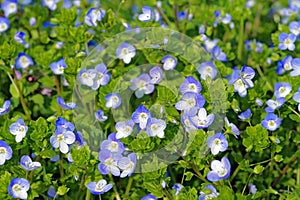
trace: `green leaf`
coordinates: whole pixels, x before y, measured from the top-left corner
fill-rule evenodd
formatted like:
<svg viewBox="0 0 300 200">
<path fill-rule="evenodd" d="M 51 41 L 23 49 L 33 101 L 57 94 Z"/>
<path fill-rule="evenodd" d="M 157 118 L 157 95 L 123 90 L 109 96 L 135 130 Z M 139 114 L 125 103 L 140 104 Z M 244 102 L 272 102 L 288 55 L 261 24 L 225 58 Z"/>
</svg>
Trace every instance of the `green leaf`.
<svg viewBox="0 0 300 200">
<path fill-rule="evenodd" d="M 57 194 L 62 196 L 66 194 L 69 190 L 71 188 L 69 188 L 64 185 L 59 187 L 58 186 Z"/>
<path fill-rule="evenodd" d="M 255 166 L 253 172 L 256 174 L 261 174 L 263 172 L 264 168 L 264 167 L 260 165 L 256 165 L 258 166 Z"/>
<path fill-rule="evenodd" d="M 243 144 L 247 149 L 245 150 L 250 151 L 253 149 L 257 152 L 261 152 L 266 148 L 268 147 L 270 142 L 268 136 L 268 131 L 261 126 L 261 124 L 259 124 L 255 126 L 254 127 L 250 126 L 246 128 L 245 132 L 241 135 L 243 139 Z"/>
</svg>

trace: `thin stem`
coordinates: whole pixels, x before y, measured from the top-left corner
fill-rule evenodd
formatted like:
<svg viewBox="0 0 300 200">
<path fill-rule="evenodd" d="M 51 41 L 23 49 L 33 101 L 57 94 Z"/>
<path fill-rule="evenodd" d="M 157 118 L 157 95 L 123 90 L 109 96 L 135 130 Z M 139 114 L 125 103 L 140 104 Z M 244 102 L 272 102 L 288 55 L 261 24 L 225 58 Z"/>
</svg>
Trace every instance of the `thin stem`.
<svg viewBox="0 0 300 200">
<path fill-rule="evenodd" d="M 57 94 L 60 95 L 61 93 L 60 87 L 59 80 L 56 74 L 54 77 L 54 79 L 57 91 Z"/>
<path fill-rule="evenodd" d="M 60 174 L 61 178 L 64 178 L 64 174 L 63 163 L 62 154 L 60 151 L 59 157 L 60 159 L 59 164 Z"/>
<path fill-rule="evenodd" d="M 239 61 L 240 60 L 242 60 L 243 53 L 244 39 L 244 18 L 245 17 L 241 16 L 240 21 L 239 39 L 238 40 L 238 47 L 237 51 L 238 51 L 237 53 Z"/>
<path fill-rule="evenodd" d="M 196 174 L 199 179 L 206 183 L 209 183 L 201 173 L 197 170 L 195 166 L 192 162 L 186 161 L 192 168 L 193 170 Z"/>
<path fill-rule="evenodd" d="M 184 24 L 183 33 L 186 33 L 186 29 L 187 25 L 190 12 L 190 9 L 188 9 L 187 13 Z M 189 1 L 189 8 L 191 6 Z"/>
<path fill-rule="evenodd" d="M 242 194 L 243 196 L 246 189 L 250 179 L 253 173 L 251 173 L 248 178 L 244 187 L 242 191 Z"/>
<path fill-rule="evenodd" d="M 87 187 L 86 196 L 85 200 L 90 200 L 91 196 L 91 194 L 88 188 Z"/>
<path fill-rule="evenodd" d="M 160 7 L 156 6 L 157 9 L 159 13 L 162 17 L 166 24 L 170 27 L 172 23 L 171 22 L 167 16 L 168 15 L 165 15 L 163 11 L 162 11 Z"/>
<path fill-rule="evenodd" d="M 82 177 L 80 186 L 77 196 L 77 200 L 80 200 L 81 194 L 82 189 L 86 180 L 86 175 L 85 173 Z"/>
<path fill-rule="evenodd" d="M 181 184 L 183 184 L 185 174 L 186 170 L 186 168 L 184 168 L 184 170 L 181 181 Z"/>
<path fill-rule="evenodd" d="M 163 191 L 164 195 L 168 198 L 166 199 L 172 200 L 173 200 L 173 199 L 169 192 L 164 188 Z"/>
<path fill-rule="evenodd" d="M 131 188 L 133 180 L 133 178 L 134 177 L 130 176 L 128 181 L 125 193 L 126 198 L 129 194 L 129 192 Z"/>
<path fill-rule="evenodd" d="M 263 6 L 261 3 L 259 4 L 258 5 L 257 14 L 255 18 L 253 29 L 253 34 L 251 35 L 255 38 L 257 35 L 258 28 L 260 23 L 261 14 Z"/>
<path fill-rule="evenodd" d="M 177 15 L 178 11 L 178 7 L 176 3 L 174 5 L 174 9 L 175 23 L 178 31 L 180 32 L 180 27 L 178 17 Z"/>
<path fill-rule="evenodd" d="M 101 200 L 102 199 L 100 193 L 99 196 L 99 200 Z"/>
<path fill-rule="evenodd" d="M 273 88 L 269 81 L 266 79 L 259 65 L 255 65 L 258 72 L 261 78 L 266 81 L 267 84 L 270 90 L 273 92 Z"/>
<path fill-rule="evenodd" d="M 232 181 L 238 173 L 240 169 L 241 166 L 239 164 L 238 166 L 233 173 L 230 179 L 230 182 L 232 182 Z M 248 155 L 249 157 L 249 153 L 250 152 L 246 153 L 243 160 L 247 159 Z"/>
<path fill-rule="evenodd" d="M 263 161 L 251 164 L 248 166 L 253 166 L 266 163 L 271 161 L 271 159 L 270 159 Z"/>
<path fill-rule="evenodd" d="M 110 179 L 113 183 L 114 187 L 113 188 L 115 195 L 115 196 L 117 200 L 121 200 L 120 196 L 117 189 L 116 185 L 111 174 L 109 174 L 109 177 Z"/>
<path fill-rule="evenodd" d="M 294 109 L 287 105 L 288 109 L 290 110 L 300 118 L 300 114 L 294 110 Z"/>
</svg>

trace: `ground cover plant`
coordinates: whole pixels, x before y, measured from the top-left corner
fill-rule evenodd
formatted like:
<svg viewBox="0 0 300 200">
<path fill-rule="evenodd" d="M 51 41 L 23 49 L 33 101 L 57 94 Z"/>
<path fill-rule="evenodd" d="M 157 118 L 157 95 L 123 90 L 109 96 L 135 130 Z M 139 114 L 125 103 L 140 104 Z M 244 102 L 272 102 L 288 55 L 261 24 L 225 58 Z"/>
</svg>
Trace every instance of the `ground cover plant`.
<svg viewBox="0 0 300 200">
<path fill-rule="evenodd" d="M 300 199 L 300 76 L 300 0 L 173 0 L 165 1 L 105 0 L 101 1 L 83 0 L 3 0 L 0 6 L 0 199 L 115 199 L 146 200 L 161 199 L 170 200 L 235 199 L 239 200 L 262 199 Z"/>
</svg>

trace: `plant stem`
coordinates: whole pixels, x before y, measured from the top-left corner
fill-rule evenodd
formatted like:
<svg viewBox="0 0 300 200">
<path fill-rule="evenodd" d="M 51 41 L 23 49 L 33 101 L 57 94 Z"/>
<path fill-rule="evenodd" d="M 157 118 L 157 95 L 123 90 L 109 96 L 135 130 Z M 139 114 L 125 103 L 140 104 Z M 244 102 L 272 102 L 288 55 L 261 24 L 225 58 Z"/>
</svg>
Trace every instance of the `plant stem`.
<svg viewBox="0 0 300 200">
<path fill-rule="evenodd" d="M 80 200 L 82 188 L 83 188 L 86 178 L 86 174 L 85 173 L 82 177 L 80 186 L 77 196 L 77 200 Z"/>
<path fill-rule="evenodd" d="M 233 173 L 230 179 L 230 182 L 232 182 L 232 181 L 238 173 L 240 169 L 240 165 L 238 165 L 238 166 Z M 249 157 L 249 153 L 250 152 L 246 153 L 243 160 L 247 159 L 248 155 Z"/>
<path fill-rule="evenodd" d="M 57 91 L 57 94 L 60 95 L 61 93 L 60 87 L 59 80 L 56 74 L 54 77 L 54 79 Z"/>
<path fill-rule="evenodd" d="M 132 176 L 130 176 L 128 181 L 125 193 L 126 198 L 129 194 L 129 192 L 131 188 L 133 180 Z"/>
<path fill-rule="evenodd" d="M 157 9 L 159 13 L 162 17 L 163 19 L 170 28 L 171 25 L 172 24 L 167 16 L 168 15 L 165 15 L 163 11 L 162 11 L 160 7 L 156 6 Z"/>
<path fill-rule="evenodd" d="M 199 179 L 206 183 L 209 183 L 201 173 L 197 170 L 195 166 L 192 162 L 186 161 L 192 168 L 193 170 L 196 174 Z"/>
<path fill-rule="evenodd" d="M 168 198 L 166 199 L 172 200 L 173 200 L 173 199 L 169 192 L 165 189 L 163 189 L 163 191 L 164 195 Z"/>
<path fill-rule="evenodd" d="M 59 157 L 60 159 L 59 164 L 60 174 L 61 178 L 64 178 L 64 172 L 63 165 L 62 154 L 60 151 Z"/>
<path fill-rule="evenodd" d="M 120 196 L 117 189 L 116 185 L 110 172 L 109 177 L 111 181 L 112 181 L 114 186 L 113 189 L 115 193 L 115 196 L 117 200 L 121 200 Z"/>
<path fill-rule="evenodd" d="M 86 196 L 85 200 L 90 200 L 91 196 L 91 194 L 88 188 L 87 187 Z"/>
<path fill-rule="evenodd" d="M 174 5 L 174 9 L 175 23 L 178 31 L 180 32 L 180 27 L 178 18 L 177 14 L 178 10 L 178 7 L 176 3 Z"/>
<path fill-rule="evenodd" d="M 266 83 L 271 91 L 273 92 L 273 88 L 269 81 L 266 79 L 259 65 L 255 65 L 256 68 L 261 78 L 266 81 Z"/>
<path fill-rule="evenodd" d="M 241 16 L 240 21 L 240 27 L 239 34 L 238 47 L 237 52 L 238 58 L 241 62 L 243 54 L 244 38 L 244 18 L 245 17 Z"/>
</svg>

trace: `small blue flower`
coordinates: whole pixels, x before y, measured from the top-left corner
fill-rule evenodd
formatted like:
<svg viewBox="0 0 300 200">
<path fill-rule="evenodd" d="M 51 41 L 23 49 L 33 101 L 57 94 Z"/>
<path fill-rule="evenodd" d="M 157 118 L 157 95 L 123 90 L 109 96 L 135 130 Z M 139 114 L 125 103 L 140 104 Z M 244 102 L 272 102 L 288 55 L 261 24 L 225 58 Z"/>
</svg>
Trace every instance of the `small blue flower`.
<svg viewBox="0 0 300 200">
<path fill-rule="evenodd" d="M 252 114 L 250 109 L 247 109 L 247 110 L 238 115 L 238 117 L 242 120 L 246 120 L 250 119 Z"/>
<path fill-rule="evenodd" d="M 123 42 L 116 50 L 116 54 L 117 58 L 118 58 L 124 61 L 124 63 L 128 64 L 130 63 L 132 58 L 136 55 L 136 51 L 135 47 L 130 44 Z"/>
<path fill-rule="evenodd" d="M 278 116 L 272 113 L 268 113 L 265 118 L 262 122 L 262 126 L 268 130 L 273 131 L 274 131 L 280 126 L 282 121 L 281 119 L 277 117 Z"/>
<path fill-rule="evenodd" d="M 207 146 L 211 149 L 211 153 L 214 155 L 216 155 L 220 152 L 222 152 L 226 151 L 228 147 L 228 143 L 224 134 L 222 133 L 216 133 L 208 138 L 207 142 Z"/>
<path fill-rule="evenodd" d="M 183 126 L 184 126 L 186 131 L 188 132 L 192 130 L 197 130 L 197 129 L 193 124 L 190 119 L 190 116 L 194 114 L 189 114 L 192 112 L 185 112 L 181 117 L 181 122 Z M 194 113 L 198 111 L 197 110 L 193 110 Z"/>
<path fill-rule="evenodd" d="M 34 26 L 36 23 L 36 18 L 35 17 L 31 17 L 29 21 L 30 26 Z"/>
<path fill-rule="evenodd" d="M 157 200 L 157 197 L 153 195 L 151 193 L 141 198 L 141 200 Z"/>
<path fill-rule="evenodd" d="M 290 92 L 291 92 L 292 88 L 290 84 L 286 82 L 279 82 L 275 84 L 274 89 L 274 94 L 276 98 L 286 97 Z"/>
<path fill-rule="evenodd" d="M 111 133 L 108 137 L 108 139 L 103 141 L 100 146 L 101 150 L 108 150 L 113 153 L 121 153 L 125 150 L 125 146 L 124 145 L 120 140 L 116 138 L 116 133 Z"/>
<path fill-rule="evenodd" d="M 12 158 L 12 154 L 13 152 L 11 148 L 5 141 L 1 140 L 0 141 L 0 166 L 4 164 L 6 160 L 10 160 Z"/>
<path fill-rule="evenodd" d="M 117 139 L 129 137 L 127 136 L 131 135 L 132 131 L 133 131 L 134 123 L 132 120 L 129 120 L 125 122 L 117 122 L 115 126 L 116 130 L 117 130 L 116 137 Z"/>
<path fill-rule="evenodd" d="M 69 122 L 63 118 L 62 117 L 58 117 L 58 119 L 57 119 L 55 124 L 56 128 L 56 129 L 55 133 L 59 133 L 58 134 L 65 131 L 71 131 L 73 132 L 75 128 L 75 126 L 70 122 Z"/>
<path fill-rule="evenodd" d="M 269 106 L 265 108 L 265 111 L 269 113 L 273 112 L 277 109 L 279 108 L 285 103 L 285 99 L 283 97 L 279 98 L 275 100 L 270 99 L 265 103 Z"/>
<path fill-rule="evenodd" d="M 262 100 L 257 98 L 255 101 L 258 106 L 262 106 L 263 104 Z"/>
<path fill-rule="evenodd" d="M 209 77 L 212 79 L 214 79 L 215 78 L 217 74 L 217 70 L 215 66 L 212 62 L 204 62 L 199 65 L 198 69 L 197 69 L 200 75 L 202 80 L 206 80 L 208 76 Z"/>
<path fill-rule="evenodd" d="M 280 50 L 284 50 L 289 49 L 287 50 L 293 51 L 295 48 L 294 42 L 296 41 L 296 36 L 293 34 L 281 33 L 279 36 L 279 42 L 280 42 L 278 46 L 278 47 Z"/>
<path fill-rule="evenodd" d="M 8 111 L 9 113 L 11 103 L 10 102 L 9 100 L 5 100 L 2 107 L 0 107 L 0 116 L 6 114 Z"/>
<path fill-rule="evenodd" d="M 17 0 L 6 0 L 2 3 L 1 7 L 4 12 L 5 17 L 7 17 L 11 14 L 13 14 L 17 13 L 18 8 L 18 4 Z"/>
<path fill-rule="evenodd" d="M 163 72 L 161 68 L 159 67 L 153 67 L 149 72 L 149 74 L 151 78 L 150 83 L 154 84 L 158 84 L 162 81 L 163 77 Z"/>
<path fill-rule="evenodd" d="M 211 52 L 214 59 L 225 62 L 228 61 L 226 55 L 219 46 L 214 46 L 216 47 L 213 47 Z"/>
<path fill-rule="evenodd" d="M 300 59 L 298 58 L 294 58 L 296 59 L 293 59 L 291 63 L 292 67 L 292 70 L 294 70 L 290 72 L 290 76 L 294 77 L 295 76 L 300 76 Z"/>
<path fill-rule="evenodd" d="M 192 19 L 193 15 L 191 13 L 188 15 L 187 16 L 188 12 L 187 11 L 183 11 L 181 12 L 177 12 L 177 19 L 180 21 L 188 19 L 186 20 L 190 21 Z"/>
<path fill-rule="evenodd" d="M 201 191 L 198 200 L 207 200 L 211 199 L 216 198 L 220 195 L 219 194 L 215 188 L 210 184 L 204 187 L 204 191 Z"/>
<path fill-rule="evenodd" d="M 31 171 L 37 169 L 41 167 L 41 163 L 39 162 L 33 162 L 31 158 L 29 156 L 25 155 L 23 155 L 20 160 L 20 163 L 18 163 L 22 166 L 21 167 L 28 171 Z"/>
<path fill-rule="evenodd" d="M 214 120 L 214 114 L 211 114 L 207 115 L 207 113 L 205 109 L 206 108 L 200 108 L 197 115 L 193 116 L 190 117 L 190 121 L 191 121 L 193 125 L 199 129 L 203 129 L 206 128 L 211 125 Z"/>
<path fill-rule="evenodd" d="M 42 0 L 42 5 L 47 7 L 51 10 L 54 11 L 52 10 L 56 10 L 57 6 L 57 3 L 60 1 L 58 0 Z"/>
<path fill-rule="evenodd" d="M 203 44 L 205 50 L 209 53 L 211 53 L 213 48 L 216 46 L 219 40 L 217 39 L 212 40 L 208 39 L 207 38 L 204 42 L 204 46 Z"/>
<path fill-rule="evenodd" d="M 256 186 L 254 184 L 250 183 L 249 185 L 248 183 L 249 191 L 251 194 L 256 194 L 257 190 Z"/>
<path fill-rule="evenodd" d="M 113 186 L 112 184 L 107 184 L 107 181 L 103 179 L 99 180 L 96 184 L 96 182 L 92 182 L 88 183 L 86 187 L 89 189 L 92 194 L 96 195 L 100 195 L 109 191 Z"/>
<path fill-rule="evenodd" d="M 79 147 L 83 146 L 86 142 L 85 142 L 81 132 L 80 133 L 79 131 L 74 133 L 75 135 L 75 144 L 76 142 L 79 146 Z"/>
<path fill-rule="evenodd" d="M 116 109 L 117 108 L 121 105 L 121 98 L 119 94 L 115 93 L 110 93 L 112 94 L 108 94 L 105 98 L 106 102 L 107 101 L 105 106 L 108 108 Z"/>
<path fill-rule="evenodd" d="M 131 176 L 134 171 L 136 166 L 137 158 L 135 153 L 131 153 L 126 157 L 122 157 L 118 162 L 118 167 L 122 170 L 123 170 L 121 174 L 120 175 L 121 178 L 123 178 L 127 176 Z"/>
<path fill-rule="evenodd" d="M 217 160 L 213 160 L 211 163 L 211 167 L 212 171 L 208 172 L 207 177 L 208 180 L 212 182 L 216 182 L 220 180 L 228 178 L 230 175 L 231 166 L 229 160 L 225 157 L 224 157 L 220 160 L 222 161 Z"/>
<path fill-rule="evenodd" d="M 52 186 L 50 186 L 47 192 L 47 196 L 52 199 L 55 199 L 53 198 L 57 199 L 59 196 L 56 192 L 54 187 Z"/>
<path fill-rule="evenodd" d="M 60 96 L 57 98 L 57 102 L 59 105 L 60 106 L 64 109 L 67 110 L 71 110 L 79 107 L 73 102 L 71 102 L 65 103 L 64 99 Z"/>
<path fill-rule="evenodd" d="M 78 79 L 82 85 L 87 85 L 85 86 L 91 87 L 92 90 L 97 90 L 99 87 L 100 86 L 95 79 L 96 79 L 97 73 L 95 70 L 96 69 L 91 69 L 85 70 L 87 69 L 81 69 L 78 75 Z"/>
<path fill-rule="evenodd" d="M 136 123 L 140 125 L 138 126 L 142 129 L 145 129 L 147 125 L 148 121 L 151 117 L 149 110 L 143 105 L 140 105 L 132 115 L 132 120 Z"/>
<path fill-rule="evenodd" d="M 175 196 L 177 196 L 184 187 L 184 186 L 178 183 L 175 183 L 172 188 L 174 191 L 175 189 Z"/>
<path fill-rule="evenodd" d="M 98 22 L 102 21 L 102 20 L 105 15 L 105 11 L 103 10 L 101 10 L 97 8 L 90 8 L 85 17 L 85 23 L 89 26 L 95 26 L 96 28 L 97 24 L 97 20 Z"/>
<path fill-rule="evenodd" d="M 14 36 L 14 38 L 16 41 L 17 42 L 20 44 L 26 45 L 24 46 L 27 48 L 29 47 L 29 45 L 25 40 L 26 34 L 24 32 L 20 31 L 18 31 Z"/>
<path fill-rule="evenodd" d="M 293 95 L 293 100 L 298 103 L 299 103 L 298 106 L 298 110 L 300 113 L 300 87 L 299 87 L 297 92 Z"/>
<path fill-rule="evenodd" d="M 103 110 L 99 110 L 95 112 L 95 116 L 97 120 L 101 122 L 106 121 L 108 117 L 104 115 L 104 111 Z"/>
<path fill-rule="evenodd" d="M 135 91 L 135 96 L 138 98 L 140 98 L 144 96 L 144 94 L 151 94 L 154 90 L 154 86 L 151 82 L 151 79 L 149 75 L 144 73 L 145 74 L 141 74 L 138 78 L 134 78 L 131 80 L 131 84 L 130 89 L 134 91 Z"/>
<path fill-rule="evenodd" d="M 16 136 L 15 139 L 16 142 L 18 143 L 22 141 L 22 140 L 26 135 L 28 128 L 25 124 L 22 118 L 19 118 L 16 122 L 10 125 L 9 129 L 10 133 Z"/>
<path fill-rule="evenodd" d="M 61 132 L 57 132 L 52 136 L 50 138 L 50 142 L 54 149 L 55 148 L 59 148 L 60 151 L 65 154 L 68 153 L 69 149 L 69 145 L 70 145 L 74 143 L 76 138 L 74 133 L 70 131 L 64 130 Z"/>
<path fill-rule="evenodd" d="M 236 137 L 240 135 L 240 131 L 239 130 L 235 124 L 229 122 L 227 117 L 225 117 L 224 120 L 227 127 L 231 127 L 230 128 L 235 137 L 238 138 Z"/>
<path fill-rule="evenodd" d="M 64 73 L 64 69 L 68 68 L 67 67 L 66 63 L 65 63 L 64 59 L 61 59 L 56 62 L 52 62 L 50 65 L 50 68 L 55 75 L 60 75 Z"/>
<path fill-rule="evenodd" d="M 296 36 L 298 36 L 300 33 L 300 21 L 292 21 L 289 25 L 290 32 L 294 34 Z"/>
<path fill-rule="evenodd" d="M 170 55 L 167 55 L 163 57 L 161 61 L 163 64 L 163 69 L 166 70 L 172 70 L 176 67 L 177 63 L 177 59 L 174 57 Z"/>
<path fill-rule="evenodd" d="M 292 70 L 292 60 L 293 60 L 292 56 L 286 56 L 283 60 L 278 62 L 276 70 L 277 74 L 283 74 L 284 72 Z"/>
<path fill-rule="evenodd" d="M 198 108 L 202 108 L 205 103 L 205 98 L 200 94 L 195 93 L 191 92 L 186 92 L 188 93 L 183 94 L 182 99 L 175 104 L 175 108 L 182 111 L 187 112 L 192 109 Z"/>
<path fill-rule="evenodd" d="M 4 17 L 0 17 L 0 33 L 4 32 L 9 29 L 10 25 L 10 24 L 8 19 Z"/>
<path fill-rule="evenodd" d="M 142 10 L 143 13 L 138 16 L 138 19 L 143 22 L 148 22 L 154 19 L 154 13 L 152 8 L 148 6 L 144 6 L 143 5 Z"/>
<path fill-rule="evenodd" d="M 16 68 L 20 68 L 24 69 L 30 67 L 28 66 L 34 65 L 34 63 L 31 57 L 28 55 L 24 53 L 19 53 L 17 59 L 15 61 L 15 66 Z"/>
<path fill-rule="evenodd" d="M 188 76 L 180 86 L 180 93 L 183 94 L 184 94 L 188 92 L 196 93 L 200 93 L 201 89 L 202 91 L 202 87 L 201 85 L 194 77 L 190 76 Z"/>
<path fill-rule="evenodd" d="M 158 136 L 159 138 L 163 138 L 164 136 L 164 131 L 166 127 L 166 125 L 165 121 L 161 119 L 152 118 L 151 117 L 149 121 L 148 119 L 147 129 L 146 130 L 147 134 L 151 137 Z"/>
<path fill-rule="evenodd" d="M 111 173 L 115 176 L 120 176 L 121 173 L 119 168 L 118 166 L 118 162 L 122 157 L 122 155 L 117 153 L 115 154 L 108 150 L 101 150 L 99 153 L 99 154 L 98 158 L 100 162 L 98 166 L 98 169 L 101 174 L 105 175 Z"/>
<path fill-rule="evenodd" d="M 30 186 L 30 185 L 29 181 L 23 178 L 13 178 L 10 183 L 8 187 L 8 191 L 11 197 L 16 198 L 23 199 L 27 199 L 28 196 L 27 191 L 29 190 Z"/>
<path fill-rule="evenodd" d="M 205 28 L 206 30 L 205 25 L 201 25 L 199 28 L 199 34 L 205 34 Z"/>
</svg>

